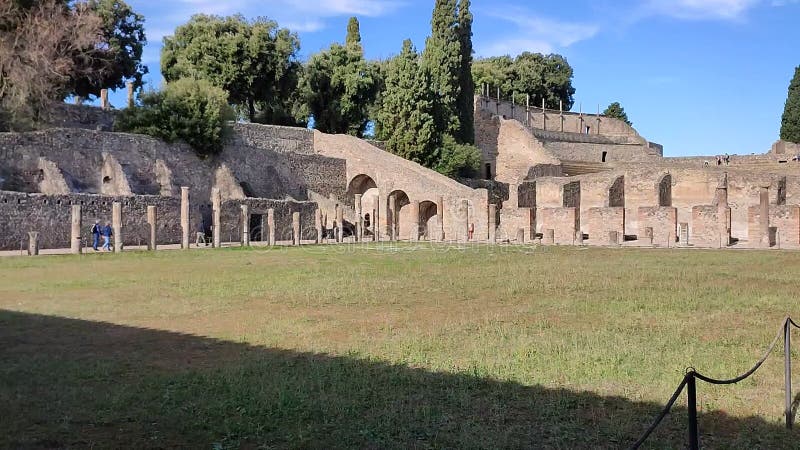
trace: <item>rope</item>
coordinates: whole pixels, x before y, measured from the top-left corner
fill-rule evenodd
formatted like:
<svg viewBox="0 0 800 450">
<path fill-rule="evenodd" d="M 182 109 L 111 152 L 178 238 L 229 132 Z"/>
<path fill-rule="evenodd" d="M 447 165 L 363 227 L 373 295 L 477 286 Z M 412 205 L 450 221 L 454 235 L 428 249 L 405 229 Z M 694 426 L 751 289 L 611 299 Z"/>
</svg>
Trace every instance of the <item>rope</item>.
<svg viewBox="0 0 800 450">
<path fill-rule="evenodd" d="M 723 380 L 715 379 L 704 375 L 698 372 L 694 372 L 694 375 L 701 380 L 711 384 L 722 385 L 735 384 L 751 376 L 765 361 L 774 349 L 781 337 L 783 336 L 786 321 L 785 319 L 780 328 L 779 331 L 766 352 L 763 356 L 750 370 L 739 376 L 731 379 Z"/>
<path fill-rule="evenodd" d="M 800 329 L 799 325 L 787 316 L 782 323 L 778 333 L 763 356 L 751 369 L 739 376 L 728 380 L 720 380 L 705 376 L 698 372 L 693 368 L 689 368 L 682 381 L 662 411 L 653 423 L 631 448 L 633 450 L 638 449 L 645 441 L 667 415 L 684 388 L 688 382 L 689 377 L 694 377 L 711 384 L 722 385 L 735 384 L 747 378 L 757 371 L 770 355 L 776 346 L 778 342 L 784 335 L 785 327 L 789 324 Z"/>
<path fill-rule="evenodd" d="M 654 431 L 669 412 L 679 396 L 688 382 L 688 378 L 692 375 L 686 374 L 682 381 L 667 403 L 665 407 L 659 415 L 637 442 L 632 445 L 631 449 L 634 450 L 638 449 L 647 439 L 653 431 Z"/>
</svg>

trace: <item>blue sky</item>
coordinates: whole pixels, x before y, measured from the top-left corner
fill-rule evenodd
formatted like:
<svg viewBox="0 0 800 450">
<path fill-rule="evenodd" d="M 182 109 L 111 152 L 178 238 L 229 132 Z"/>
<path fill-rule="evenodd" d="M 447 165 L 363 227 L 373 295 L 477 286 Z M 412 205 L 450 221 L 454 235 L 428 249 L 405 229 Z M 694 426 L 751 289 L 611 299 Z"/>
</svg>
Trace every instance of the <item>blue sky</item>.
<svg viewBox="0 0 800 450">
<path fill-rule="evenodd" d="M 665 156 L 764 153 L 777 138 L 789 81 L 800 60 L 800 0 L 473 0 L 475 56 L 515 55 L 523 51 L 554 52 L 566 56 L 575 71 L 576 109 L 593 112 L 616 100 L 622 103 L 639 134 L 665 146 Z M 428 33 L 433 0 L 126 0 L 145 17 L 149 43 L 144 58 L 151 71 L 145 80 L 155 86 L 161 82 L 158 63 L 161 39 L 195 13 L 228 15 L 239 12 L 248 17 L 266 16 L 300 33 L 302 59 L 344 38 L 348 17 L 359 16 L 366 55 L 370 58 L 386 58 L 399 52 L 403 39 L 410 38 L 421 51 Z M 112 104 L 124 104 L 123 92 L 112 95 Z"/>
</svg>

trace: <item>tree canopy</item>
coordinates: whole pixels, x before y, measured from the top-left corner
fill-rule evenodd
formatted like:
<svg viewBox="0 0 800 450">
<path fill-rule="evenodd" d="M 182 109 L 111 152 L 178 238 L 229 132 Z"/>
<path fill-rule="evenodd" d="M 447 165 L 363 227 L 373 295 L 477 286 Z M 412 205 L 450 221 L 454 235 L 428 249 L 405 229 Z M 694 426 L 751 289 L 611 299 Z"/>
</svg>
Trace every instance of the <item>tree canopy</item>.
<svg viewBox="0 0 800 450">
<path fill-rule="evenodd" d="M 177 28 L 173 36 L 165 38 L 161 62 L 162 72 L 167 82 L 187 77 L 205 79 L 227 91 L 231 103 L 239 108 L 250 121 L 257 121 L 259 117 L 272 123 L 291 121 L 293 92 L 296 88 L 301 66 L 296 57 L 299 47 L 299 40 L 296 34 L 284 28 L 280 28 L 276 22 L 263 18 L 249 21 L 240 15 L 226 17 L 194 15 L 188 23 Z"/>
<path fill-rule="evenodd" d="M 405 40 L 400 54 L 388 62 L 385 77 L 385 89 L 382 100 L 382 106 L 377 117 L 377 138 L 387 142 L 387 146 L 394 154 L 426 166 L 431 167 L 438 162 L 438 151 L 441 137 L 436 133 L 433 114 L 434 96 L 429 87 L 429 73 L 420 69 L 419 56 L 410 40 Z"/>
<path fill-rule="evenodd" d="M 624 122 L 628 125 L 632 125 L 632 123 L 629 119 L 624 109 L 619 102 L 613 102 L 605 109 L 601 115 L 605 117 L 613 118 L 618 119 Z"/>
<path fill-rule="evenodd" d="M 528 94 L 532 106 L 541 106 L 543 100 L 547 108 L 558 109 L 562 101 L 565 110 L 570 110 L 574 104 L 574 97 L 575 90 L 572 85 L 573 69 L 564 57 L 556 54 L 544 55 L 537 53 L 524 52 L 515 58 L 508 56 L 491 57 L 477 60 L 473 63 L 472 74 L 475 85 L 482 89 L 485 84 L 489 86 L 489 96 L 496 96 L 498 87 L 503 98 L 510 98 L 513 94 L 518 103 L 524 104 Z"/>
<path fill-rule="evenodd" d="M 104 75 L 91 65 L 78 63 L 91 58 L 91 50 L 103 44 L 102 21 L 84 2 L 70 6 L 59 0 L 30 1 L 22 6 L 13 0 L 0 0 L 0 111 L 0 129 L 23 129 L 33 127 L 47 111 L 52 102 L 60 100 L 68 90 L 71 80 L 82 78 L 99 81 Z"/>
<path fill-rule="evenodd" d="M 794 76 L 790 83 L 788 94 L 782 119 L 780 134 L 780 139 L 795 143 L 800 143 L 800 65 L 795 70 Z"/>
<path fill-rule="evenodd" d="M 144 17 L 134 11 L 128 4 L 121 0 L 90 0 L 87 5 L 102 20 L 102 45 L 91 47 L 77 59 L 76 64 L 90 66 L 88 72 L 99 73 L 101 77 L 76 76 L 70 81 L 69 93 L 80 97 L 99 96 L 102 89 L 118 89 L 124 87 L 127 80 L 132 81 L 137 89 L 143 86 L 142 77 L 150 71 L 141 61 L 146 38 L 144 30 Z"/>
</svg>

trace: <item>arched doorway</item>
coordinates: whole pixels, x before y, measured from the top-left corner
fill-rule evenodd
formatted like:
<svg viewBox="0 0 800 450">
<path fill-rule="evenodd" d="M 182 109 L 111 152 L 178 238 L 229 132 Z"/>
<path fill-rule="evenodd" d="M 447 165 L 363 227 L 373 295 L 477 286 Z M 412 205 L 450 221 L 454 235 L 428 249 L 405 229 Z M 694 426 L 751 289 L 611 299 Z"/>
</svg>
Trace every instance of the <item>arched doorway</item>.
<svg viewBox="0 0 800 450">
<path fill-rule="evenodd" d="M 420 203 L 419 220 L 419 228 L 420 236 L 425 240 L 434 240 L 432 239 L 439 227 L 439 221 L 437 204 L 435 202 L 426 200 Z"/>
<path fill-rule="evenodd" d="M 401 190 L 395 190 L 390 193 L 388 197 L 387 219 L 389 226 L 389 233 L 393 240 L 397 240 L 401 236 L 403 236 L 402 230 L 406 230 L 411 222 L 411 218 L 410 209 L 406 207 L 410 204 L 410 200 L 407 194 Z"/>
<path fill-rule="evenodd" d="M 362 196 L 361 201 L 361 216 L 363 221 L 363 232 L 364 236 L 371 236 L 375 235 L 377 225 L 374 220 L 378 203 L 379 193 L 376 183 L 373 178 L 365 174 L 358 174 L 349 182 L 346 194 L 347 198 L 345 203 L 355 207 L 355 197 L 358 193 Z"/>
</svg>

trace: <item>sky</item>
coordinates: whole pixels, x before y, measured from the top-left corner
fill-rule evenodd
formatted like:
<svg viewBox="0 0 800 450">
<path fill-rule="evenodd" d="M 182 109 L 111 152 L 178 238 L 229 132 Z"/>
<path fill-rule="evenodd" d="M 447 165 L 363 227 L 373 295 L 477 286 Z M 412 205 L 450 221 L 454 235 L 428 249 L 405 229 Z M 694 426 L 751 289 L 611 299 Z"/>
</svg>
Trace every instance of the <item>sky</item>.
<svg viewBox="0 0 800 450">
<path fill-rule="evenodd" d="M 574 69 L 575 109 L 593 113 L 615 101 L 620 101 L 638 132 L 650 141 L 664 144 L 666 156 L 764 153 L 777 140 L 789 83 L 800 60 L 800 0 L 472 0 L 475 57 L 518 54 L 524 51 L 563 54 Z M 421 51 L 429 32 L 434 0 L 125 0 L 145 18 L 148 42 L 143 59 L 151 70 L 144 80 L 154 87 L 160 85 L 159 58 L 162 39 L 196 13 L 224 15 L 240 13 L 249 18 L 267 17 L 300 34 L 302 61 L 331 44 L 344 41 L 349 16 L 359 17 L 366 58 L 387 58 L 399 53 L 404 39 L 410 38 Z M 124 104 L 124 92 L 113 93 L 112 104 Z"/>
</svg>

